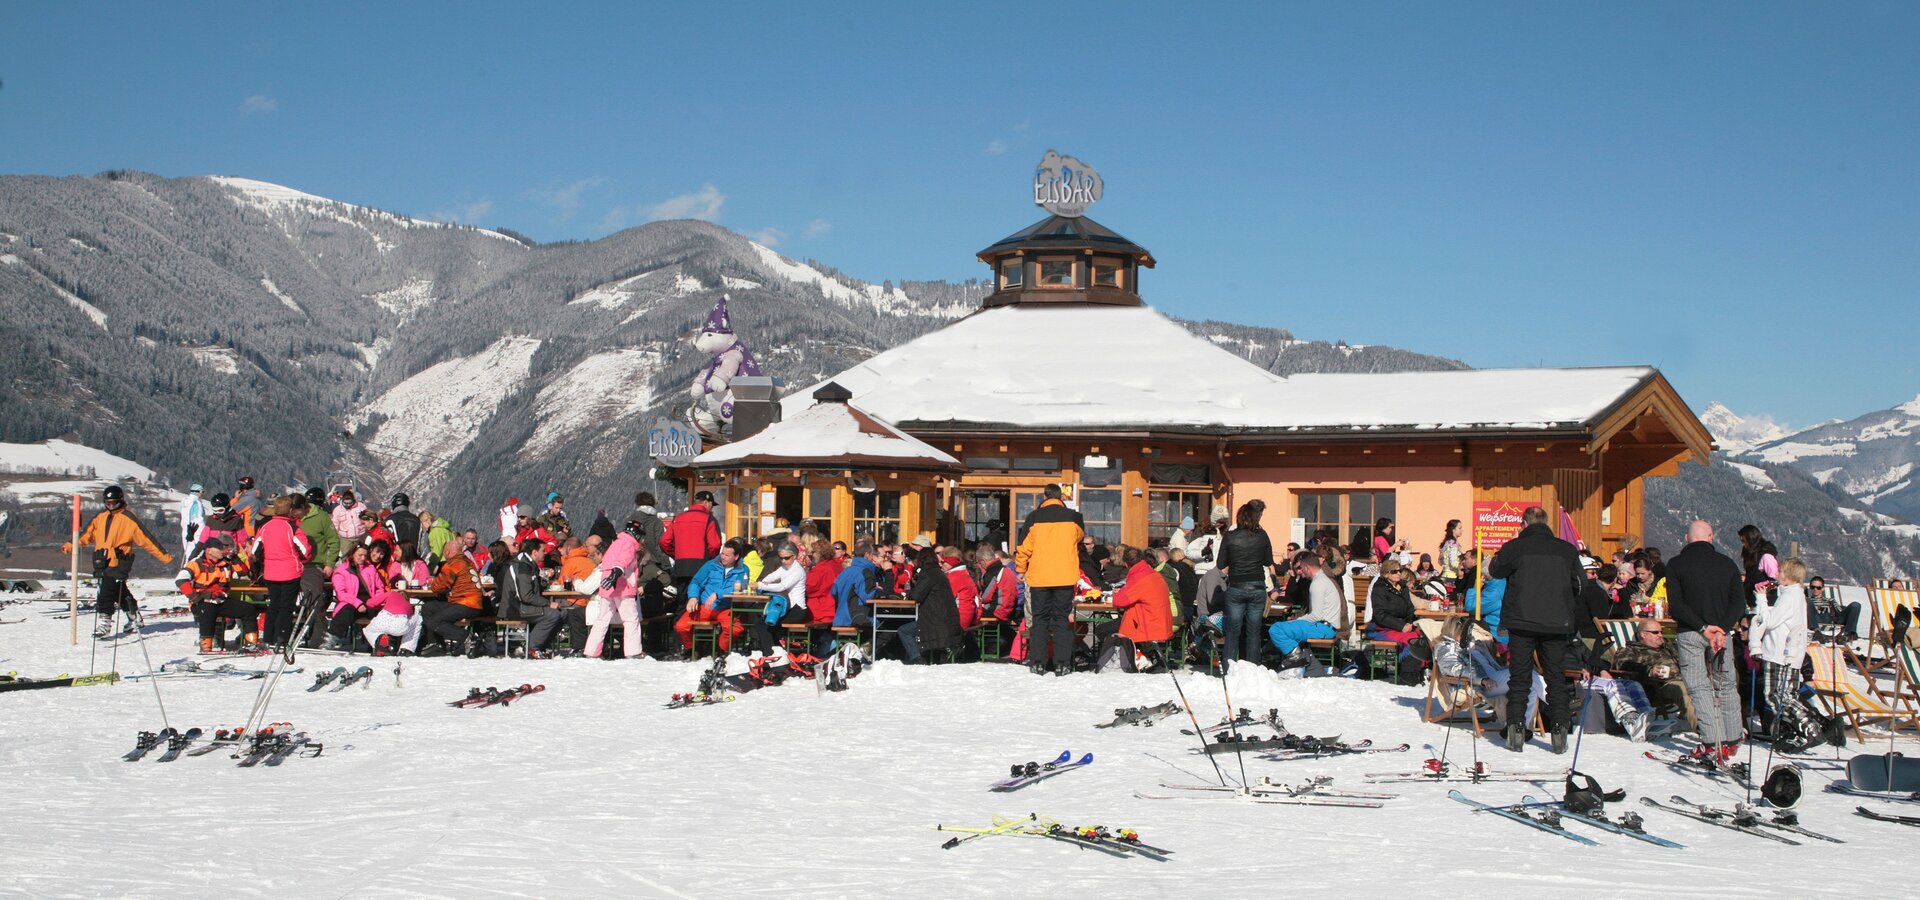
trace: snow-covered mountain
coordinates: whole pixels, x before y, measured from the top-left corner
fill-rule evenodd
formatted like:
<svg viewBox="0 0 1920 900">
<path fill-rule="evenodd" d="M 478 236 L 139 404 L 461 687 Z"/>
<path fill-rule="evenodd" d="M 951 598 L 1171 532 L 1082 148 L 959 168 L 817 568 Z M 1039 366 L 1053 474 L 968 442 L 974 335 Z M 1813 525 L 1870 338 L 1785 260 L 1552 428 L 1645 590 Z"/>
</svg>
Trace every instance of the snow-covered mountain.
<svg viewBox="0 0 1920 900">
<path fill-rule="evenodd" d="M 1739 455 L 1744 462 L 1794 467 L 1820 483 L 1881 513 L 1909 520 L 1920 517 L 1920 419 L 1920 396 L 1907 403 L 1840 422 L 1831 422 L 1756 444 Z"/>
<path fill-rule="evenodd" d="M 1756 445 L 1783 438 L 1791 434 L 1791 430 L 1767 416 L 1740 416 L 1718 401 L 1711 403 L 1699 413 L 1700 420 L 1707 427 L 1721 450 L 1732 455 L 1737 455 Z"/>
</svg>

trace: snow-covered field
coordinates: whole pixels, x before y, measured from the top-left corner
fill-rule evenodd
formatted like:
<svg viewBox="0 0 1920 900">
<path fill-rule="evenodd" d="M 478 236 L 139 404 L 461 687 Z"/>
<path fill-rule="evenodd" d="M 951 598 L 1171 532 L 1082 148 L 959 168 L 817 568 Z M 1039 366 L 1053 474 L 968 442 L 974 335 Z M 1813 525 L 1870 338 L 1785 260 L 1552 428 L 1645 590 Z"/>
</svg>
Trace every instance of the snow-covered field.
<svg viewBox="0 0 1920 900">
<path fill-rule="evenodd" d="M 1147 801 L 1133 796 L 1162 782 L 1213 780 L 1178 718 L 1151 728 L 1094 729 L 1117 708 L 1175 699 L 1166 674 L 1033 678 L 1014 666 L 987 664 L 928 668 L 882 663 L 835 695 L 798 681 L 709 707 L 664 711 L 666 696 L 695 687 L 699 665 L 634 662 L 407 659 L 397 684 L 395 661 L 305 655 L 272 700 L 270 719 L 292 721 L 326 745 L 321 757 L 240 770 L 224 751 L 163 764 L 121 762 L 137 731 L 161 726 L 147 682 L 0 694 L 0 779 L 6 784 L 1 895 L 31 897 L 602 897 L 1269 897 L 1273 896 L 1792 897 L 1886 894 L 1900 880 L 1917 832 L 1852 816 L 1854 801 L 1819 790 L 1834 773 L 1808 771 L 1803 821 L 1850 842 L 1786 847 L 1649 809 L 1649 829 L 1688 845 L 1671 851 L 1588 830 L 1604 846 L 1589 848 L 1466 810 L 1431 783 L 1383 787 L 1402 795 L 1380 810 L 1261 805 L 1226 799 Z M 1335 679 L 1286 680 L 1252 669 L 1228 680 L 1236 707 L 1276 708 L 1295 732 L 1413 743 L 1414 752 L 1330 761 L 1244 763 L 1249 777 L 1294 781 L 1324 773 L 1357 790 L 1362 772 L 1415 768 L 1443 731 L 1416 716 L 1425 690 Z M 934 823 L 969 825 L 1035 812 L 1067 824 L 1131 825 L 1149 842 L 1177 851 L 1172 862 L 1114 858 L 1051 841 L 998 836 L 944 851 Z M 90 651 L 103 667 L 111 647 L 68 646 L 64 601 L 0 606 L 0 646 L 0 668 L 34 676 L 88 672 Z M 1581 748 L 1581 766 L 1611 788 L 1732 805 L 1730 790 L 1640 759 L 1641 746 L 1598 735 Z M 209 729 L 241 723 L 261 683 L 227 678 L 162 681 L 170 722 Z M 1063 749 L 1096 753 L 1096 764 L 1011 795 L 985 791 L 1013 762 L 1050 758 Z M 544 683 L 547 691 L 508 708 L 449 709 L 470 686 Z M 151 617 L 147 642 L 155 665 L 191 653 L 191 622 Z M 379 674 L 366 689 L 305 693 L 316 669 L 372 663 Z M 1190 674 L 1180 680 L 1204 724 L 1223 714 L 1222 682 Z M 1478 753 L 1493 766 L 1544 768 L 1560 761 L 1537 742 L 1518 758 L 1481 741 Z M 1554 788 L 1493 784 L 1465 788 L 1480 799 L 1509 800 Z M 118 648 L 121 673 L 145 671 L 136 644 Z M 1473 755 L 1464 729 L 1453 734 L 1448 754 L 1463 764 Z M 148 609 L 179 603 L 149 583 Z M 1240 765 L 1229 755 L 1216 760 L 1236 779 Z"/>
</svg>

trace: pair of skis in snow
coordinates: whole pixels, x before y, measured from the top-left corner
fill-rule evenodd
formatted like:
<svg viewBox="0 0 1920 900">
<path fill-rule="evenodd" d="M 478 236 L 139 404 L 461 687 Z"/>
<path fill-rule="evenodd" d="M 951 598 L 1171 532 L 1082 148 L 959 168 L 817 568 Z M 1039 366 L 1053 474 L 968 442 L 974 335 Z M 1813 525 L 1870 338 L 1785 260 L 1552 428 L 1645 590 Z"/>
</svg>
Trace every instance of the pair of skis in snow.
<svg viewBox="0 0 1920 900">
<path fill-rule="evenodd" d="M 1539 801 L 1530 796 L 1524 796 L 1519 803 L 1503 805 L 1490 804 L 1475 800 L 1456 789 L 1448 791 L 1449 798 L 1473 808 L 1477 811 L 1490 813 L 1544 832 L 1553 834 L 1585 846 L 1599 846 L 1599 842 L 1565 827 L 1564 821 L 1571 820 L 1615 834 L 1673 849 L 1683 848 L 1681 844 L 1646 832 L 1639 816 L 1628 812 L 1618 821 L 1576 811 L 1557 801 Z"/>
<path fill-rule="evenodd" d="M 476 687 L 471 689 L 465 699 L 449 702 L 449 706 L 457 708 L 483 708 L 497 705 L 506 707 L 521 698 L 544 691 L 544 685 L 524 684 L 518 687 L 503 690 L 491 686 L 483 690 Z"/>
<path fill-rule="evenodd" d="M 965 833 L 962 837 L 951 838 L 942 845 L 943 849 L 953 849 L 968 842 L 990 836 L 1023 836 L 1060 841 L 1122 858 L 1133 856 L 1163 862 L 1168 861 L 1173 851 L 1140 841 L 1138 833 L 1128 828 L 1109 828 L 1105 826 L 1085 826 L 1070 828 L 1032 814 L 1020 819 L 996 818 L 990 827 L 977 828 L 935 825 L 934 830 Z"/>
<path fill-rule="evenodd" d="M 331 671 L 317 674 L 314 684 L 308 688 L 308 692 L 316 692 L 332 683 L 332 692 L 338 692 L 356 683 L 363 683 L 363 689 L 370 687 L 374 672 L 371 667 L 363 666 L 351 672 L 344 667 L 337 667 Z"/>
<path fill-rule="evenodd" d="M 1091 765 L 1094 758 L 1092 753 L 1087 753 L 1075 760 L 1070 751 L 1064 750 L 1054 760 L 1045 763 L 1033 762 L 1012 765 L 1009 777 L 991 784 L 988 790 L 996 792 L 1010 792 L 1079 768 Z"/>
<path fill-rule="evenodd" d="M 1564 781 L 1568 774 L 1565 770 L 1551 771 L 1501 771 L 1489 769 L 1484 763 L 1477 762 L 1467 767 L 1457 767 L 1442 759 L 1428 758 L 1419 771 L 1368 773 L 1362 777 L 1369 783 L 1409 783 L 1432 782 L 1461 783 L 1512 782 L 1545 783 Z"/>
<path fill-rule="evenodd" d="M 735 696 L 731 694 L 712 694 L 701 692 L 674 694 L 664 708 L 673 709 L 695 706 L 712 705 L 732 701 Z"/>
<path fill-rule="evenodd" d="M 307 732 L 281 732 L 263 731 L 250 738 L 247 752 L 238 765 L 242 767 L 253 767 L 263 762 L 270 767 L 276 767 L 295 755 L 318 756 L 322 751 L 322 745 L 311 740 Z"/>
<path fill-rule="evenodd" d="M 1159 721 L 1185 711 L 1177 704 L 1170 701 L 1153 706 L 1145 707 L 1118 708 L 1114 710 L 1114 719 L 1106 723 L 1096 723 L 1095 728 L 1112 728 L 1124 725 L 1151 727 Z"/>
<path fill-rule="evenodd" d="M 170 762 L 179 757 L 186 747 L 201 736 L 202 729 L 195 727 L 183 732 L 169 727 L 157 732 L 142 732 L 137 736 L 135 747 L 123 756 L 123 761 L 136 762 L 142 759 L 151 751 L 164 745 L 167 749 L 157 758 L 158 762 Z"/>
<path fill-rule="evenodd" d="M 1385 805 L 1381 801 L 1398 798 L 1395 794 L 1336 790 L 1331 787 L 1332 778 L 1320 776 L 1298 784 L 1285 784 L 1265 777 L 1258 783 L 1248 786 L 1200 784 L 1182 784 L 1160 783 L 1163 789 L 1186 792 L 1181 795 L 1136 792 L 1135 797 L 1152 800 L 1236 798 L 1264 804 L 1322 806 L 1357 808 L 1379 808 Z"/>
</svg>

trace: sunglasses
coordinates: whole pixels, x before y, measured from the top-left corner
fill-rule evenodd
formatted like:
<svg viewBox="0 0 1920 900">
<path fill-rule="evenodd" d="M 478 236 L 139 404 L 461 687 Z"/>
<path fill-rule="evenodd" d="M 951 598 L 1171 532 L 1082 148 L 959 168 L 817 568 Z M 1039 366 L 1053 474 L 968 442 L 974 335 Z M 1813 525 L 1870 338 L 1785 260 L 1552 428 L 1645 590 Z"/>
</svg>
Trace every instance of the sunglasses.
<svg viewBox="0 0 1920 900">
<path fill-rule="evenodd" d="M 783 560 L 792 560 L 796 558 L 793 554 L 780 554 L 779 558 Z"/>
</svg>

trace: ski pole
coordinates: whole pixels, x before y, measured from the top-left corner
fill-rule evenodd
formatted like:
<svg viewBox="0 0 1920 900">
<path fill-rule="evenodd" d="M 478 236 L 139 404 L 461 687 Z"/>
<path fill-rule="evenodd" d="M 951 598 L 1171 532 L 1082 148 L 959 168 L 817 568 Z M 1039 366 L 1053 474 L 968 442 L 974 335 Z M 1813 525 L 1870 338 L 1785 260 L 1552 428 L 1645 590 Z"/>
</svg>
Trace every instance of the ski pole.
<svg viewBox="0 0 1920 900">
<path fill-rule="evenodd" d="M 1169 666 L 1168 673 L 1173 682 L 1182 705 L 1186 709 L 1193 724 L 1196 738 L 1200 743 L 1203 754 L 1212 765 L 1220 782 L 1221 786 L 1225 787 L 1227 783 L 1223 773 L 1211 754 L 1206 753 L 1205 735 L 1198 724 L 1191 704 L 1185 696 L 1173 668 Z"/>
<path fill-rule="evenodd" d="M 164 727 L 171 728 L 159 687 L 159 679 L 152 677 L 155 672 L 144 638 L 144 624 L 139 615 L 137 605 L 129 610 L 130 621 L 136 631 L 137 640 L 148 668 L 149 680 L 153 688 L 162 719 Z"/>
<path fill-rule="evenodd" d="M 1752 800 L 1754 774 L 1752 765 L 1754 752 L 1753 734 L 1748 734 L 1746 743 L 1747 747 L 1747 760 L 1748 770 L 1746 780 L 1746 803 L 1751 806 Z M 1758 692 L 1757 678 L 1758 674 L 1749 661 L 1750 702 L 1753 709 L 1751 715 L 1757 717 L 1761 698 Z M 1776 723 L 1779 716 L 1778 704 L 1771 704 Z M 1772 751 L 1770 742 L 1770 756 Z"/>
<path fill-rule="evenodd" d="M 1227 672 L 1230 665 L 1229 660 L 1223 667 L 1221 681 L 1226 708 L 1225 714 L 1234 738 L 1236 757 L 1239 765 L 1241 782 L 1243 788 L 1249 784 L 1244 767 L 1244 753 L 1237 724 L 1237 719 L 1227 686 Z"/>
</svg>

